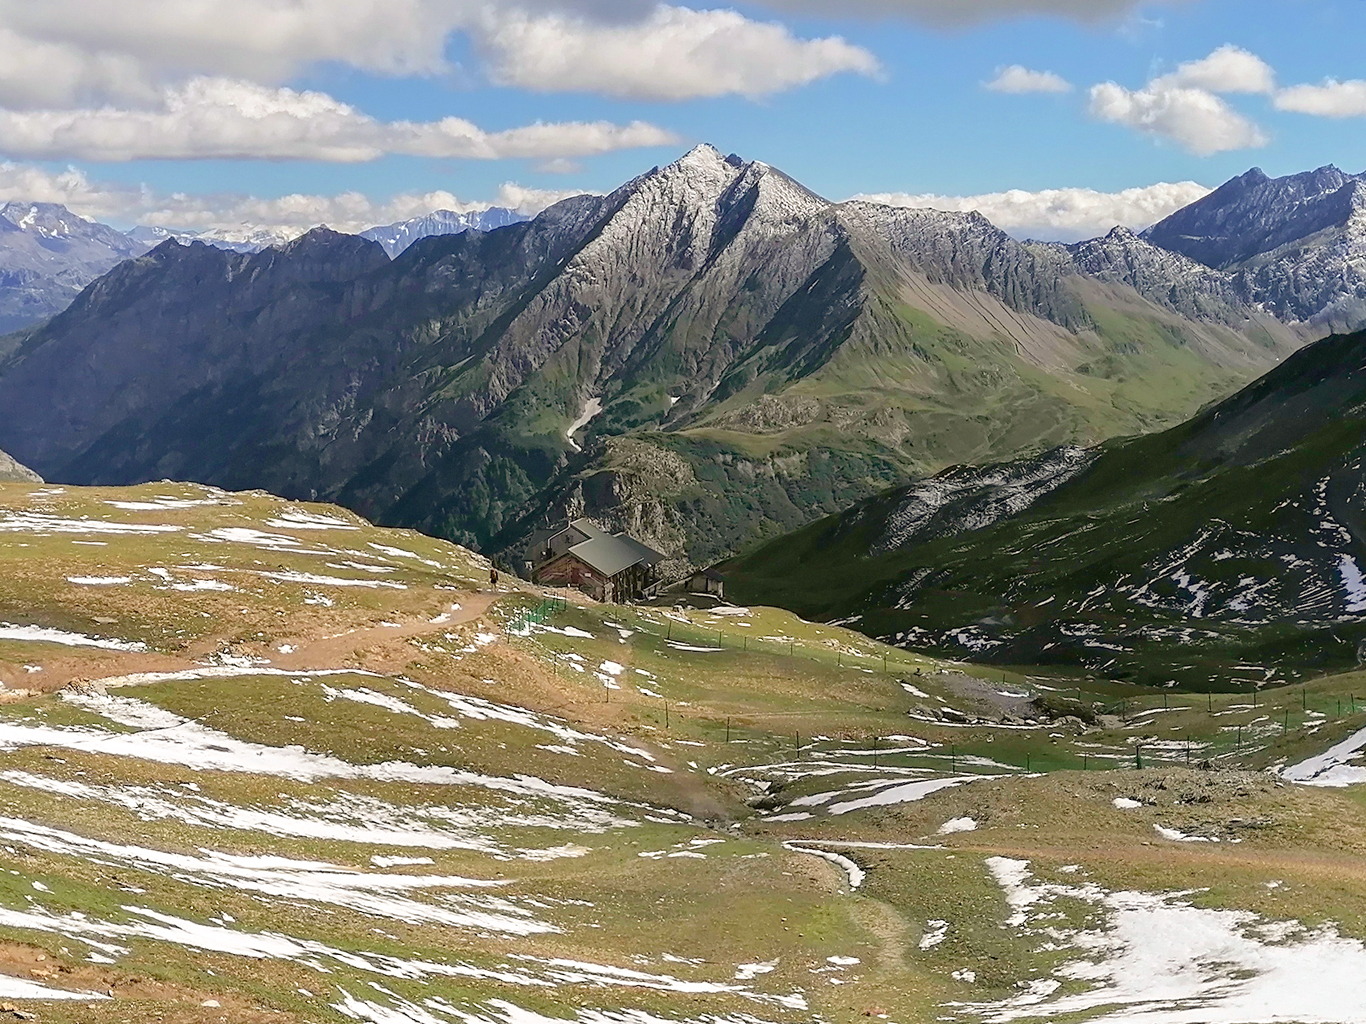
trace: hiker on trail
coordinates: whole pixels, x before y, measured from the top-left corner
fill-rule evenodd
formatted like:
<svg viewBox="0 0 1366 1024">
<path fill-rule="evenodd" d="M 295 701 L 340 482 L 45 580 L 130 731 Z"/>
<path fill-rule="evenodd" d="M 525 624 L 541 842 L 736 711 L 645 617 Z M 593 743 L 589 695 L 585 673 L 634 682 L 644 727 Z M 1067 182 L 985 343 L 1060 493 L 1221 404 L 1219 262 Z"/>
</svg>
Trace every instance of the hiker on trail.
<svg viewBox="0 0 1366 1024">
<path fill-rule="evenodd" d="M 498 573 L 496 569 L 491 567 L 490 572 L 490 584 L 495 587 L 498 585 Z"/>
</svg>

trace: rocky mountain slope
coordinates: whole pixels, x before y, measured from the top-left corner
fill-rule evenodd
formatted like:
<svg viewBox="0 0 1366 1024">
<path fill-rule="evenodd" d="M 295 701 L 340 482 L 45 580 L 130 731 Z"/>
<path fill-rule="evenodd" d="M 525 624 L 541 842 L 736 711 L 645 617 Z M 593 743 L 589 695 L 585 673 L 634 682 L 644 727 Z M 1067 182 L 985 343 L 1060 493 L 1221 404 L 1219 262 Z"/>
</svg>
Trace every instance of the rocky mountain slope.
<svg viewBox="0 0 1366 1024">
<path fill-rule="evenodd" d="M 767 600 L 828 618 L 858 617 L 859 627 L 876 636 L 1004 664 L 1057 663 L 1142 682 L 1246 688 L 1356 664 L 1366 629 L 1366 496 L 1361 480 L 1366 444 L 1366 336 L 1365 332 L 1327 338 L 1304 349 L 1246 389 L 1171 431 L 1088 449 L 1061 449 L 1030 461 L 956 470 L 880 496 L 731 564 L 730 592 L 740 600 Z"/>
<path fill-rule="evenodd" d="M 391 259 L 398 255 L 420 238 L 461 233 L 467 230 L 486 231 L 520 222 L 529 218 L 510 209 L 495 207 L 487 210 L 462 213 L 446 210 L 438 210 L 423 216 L 387 225 L 374 227 L 362 232 L 361 237 L 380 242 Z"/>
<path fill-rule="evenodd" d="M 1366 326 L 1366 175 L 1358 177 L 1330 166 L 1273 180 L 1255 168 L 1147 230 L 1145 239 L 1223 272 L 1241 297 L 1286 321 L 1302 321 L 1348 332 Z"/>
<path fill-rule="evenodd" d="M 173 476 L 337 501 L 382 522 L 406 524 L 492 550 L 508 549 L 543 519 L 585 510 L 639 529 L 669 550 L 703 562 L 930 470 L 1167 426 L 1260 373 L 1299 345 L 1302 335 L 1236 300 L 1205 269 L 1124 233 L 1086 249 L 1019 244 L 979 216 L 827 202 L 774 168 L 700 147 L 670 166 L 652 170 L 605 197 L 582 196 L 556 205 L 532 221 L 491 231 L 422 239 L 390 263 L 379 243 L 318 229 L 286 246 L 246 255 L 169 241 L 96 282 L 64 314 L 0 354 L 0 403 L 21 413 L 0 426 L 0 443 L 51 479 L 117 483 Z"/>
<path fill-rule="evenodd" d="M 0 482 L 17 482 L 42 483 L 41 478 L 35 473 L 17 462 L 5 452 L 0 451 Z"/>
<path fill-rule="evenodd" d="M 146 245 L 110 227 L 81 218 L 59 204 L 6 202 L 0 205 L 0 334 L 6 334 L 49 318 L 64 309 L 86 285 L 122 261 L 146 251 Z"/>
</svg>

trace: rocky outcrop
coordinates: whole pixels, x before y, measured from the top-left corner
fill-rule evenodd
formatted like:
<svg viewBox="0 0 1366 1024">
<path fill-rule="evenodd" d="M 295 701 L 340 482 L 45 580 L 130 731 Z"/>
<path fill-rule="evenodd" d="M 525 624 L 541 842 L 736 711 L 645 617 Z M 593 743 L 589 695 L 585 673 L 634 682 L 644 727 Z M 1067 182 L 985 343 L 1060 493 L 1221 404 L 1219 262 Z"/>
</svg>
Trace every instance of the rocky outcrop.
<svg viewBox="0 0 1366 1024">
<path fill-rule="evenodd" d="M 4 452 L 0 450 L 0 482 L 10 482 L 43 483 L 42 478 L 31 470 L 16 461 Z"/>
</svg>

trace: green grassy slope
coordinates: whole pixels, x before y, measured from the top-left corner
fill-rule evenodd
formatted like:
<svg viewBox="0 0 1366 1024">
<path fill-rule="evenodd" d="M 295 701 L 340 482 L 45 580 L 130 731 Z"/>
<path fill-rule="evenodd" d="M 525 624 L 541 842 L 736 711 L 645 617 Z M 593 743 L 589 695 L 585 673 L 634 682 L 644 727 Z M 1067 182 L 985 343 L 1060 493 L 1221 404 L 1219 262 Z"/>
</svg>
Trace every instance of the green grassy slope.
<svg viewBox="0 0 1366 1024">
<path fill-rule="evenodd" d="M 489 588 L 485 561 L 444 541 L 375 527 L 336 508 L 165 482 L 128 489 L 0 486 L 0 1003 L 52 1023 L 480 1024 L 765 1022 L 995 1020 L 1028 991 L 1038 1013 L 1101 1022 L 1117 1008 L 1176 1013 L 1194 1001 L 1213 1014 L 1250 995 L 1285 1000 L 1302 989 L 1303 972 L 1271 966 L 1319 960 L 1324 991 L 1353 993 L 1366 952 L 1366 807 L 1359 791 L 1287 786 L 1260 769 L 1302 760 L 1366 726 L 1359 672 L 1260 695 L 1175 699 L 1128 685 L 943 663 L 775 609 L 726 607 L 707 612 L 594 605 L 514 585 Z M 1123 991 L 1069 969 L 1082 955 L 1106 971 L 1125 971 L 1124 951 L 1107 942 L 1121 892 L 1126 920 L 1154 928 L 1158 944 L 1223 933 L 1230 909 L 1247 932 L 1188 976 L 1134 971 Z M 1000 857 L 1051 888 L 1022 903 Z"/>
<path fill-rule="evenodd" d="M 1059 663 L 1146 682 L 1243 687 L 1355 664 L 1357 643 L 1366 633 L 1356 588 L 1363 525 L 1357 483 L 1365 424 L 1361 410 L 1366 334 L 1318 342 L 1239 394 L 1167 433 L 1104 445 L 1084 471 L 1019 513 L 1001 516 L 977 530 L 984 502 L 1011 489 L 997 477 L 964 491 L 961 508 L 950 503 L 930 526 L 886 546 L 889 525 L 909 498 L 945 491 L 943 480 L 894 491 L 729 563 L 729 584 L 739 599 L 779 604 L 820 619 L 860 615 L 859 627 L 873 635 L 1003 663 Z"/>
</svg>

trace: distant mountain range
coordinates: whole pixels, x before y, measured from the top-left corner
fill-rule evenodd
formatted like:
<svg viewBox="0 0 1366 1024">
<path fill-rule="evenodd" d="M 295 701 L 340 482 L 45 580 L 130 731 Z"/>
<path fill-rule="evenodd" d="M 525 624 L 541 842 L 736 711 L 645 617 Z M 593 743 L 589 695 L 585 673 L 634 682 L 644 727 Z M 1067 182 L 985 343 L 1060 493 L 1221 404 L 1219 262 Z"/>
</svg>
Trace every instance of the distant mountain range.
<svg viewBox="0 0 1366 1024">
<path fill-rule="evenodd" d="M 1089 449 L 1060 449 L 1032 459 L 982 468 L 963 467 L 883 494 L 727 565 L 727 594 L 736 600 L 779 604 L 814 617 L 852 622 L 864 631 L 902 644 L 999 664 L 1055 664 L 1152 685 L 1245 690 L 1357 665 L 1366 635 L 1366 502 L 1361 481 L 1366 448 L 1366 332 L 1329 337 L 1305 348 L 1245 389 L 1172 430 Z"/>
<path fill-rule="evenodd" d="M 1123 230 L 1077 247 L 1018 242 L 979 216 L 825 201 L 777 169 L 702 147 L 605 195 L 569 198 L 526 224 L 421 240 L 390 261 L 381 243 L 322 230 L 251 255 L 168 241 L 93 283 L 67 311 L 0 353 L 0 444 L 52 480 L 115 483 L 171 476 L 341 502 L 380 522 L 411 526 L 518 558 L 521 539 L 546 520 L 586 511 L 692 562 L 705 562 L 948 464 L 991 460 L 1170 426 L 1252 379 L 1298 348 L 1313 330 L 1282 322 L 1242 296 L 1228 275 Z"/>
<path fill-rule="evenodd" d="M 252 253 L 286 244 L 299 233 L 280 229 L 253 228 L 180 231 L 159 227 L 137 226 L 126 233 L 79 216 L 59 204 L 10 202 L 0 205 L 0 336 L 42 322 L 65 309 L 82 288 L 124 260 L 142 254 L 169 238 L 186 245 L 196 242 L 239 253 Z M 467 230 L 486 230 L 527 219 L 516 211 L 494 208 L 482 212 L 458 214 L 447 210 L 368 230 L 364 236 L 380 241 L 389 255 L 395 256 L 418 238 Z"/>
<path fill-rule="evenodd" d="M 7 202 L 0 206 L 0 334 L 5 334 L 49 318 L 64 309 L 86 285 L 121 262 L 146 250 L 146 246 L 110 227 L 81 218 L 58 204 Z"/>
<path fill-rule="evenodd" d="M 488 231 L 529 219 L 524 215 L 510 209 L 494 207 L 483 211 L 462 213 L 442 210 L 423 216 L 363 231 L 360 236 L 379 242 L 390 257 L 394 258 L 419 239 L 432 236 L 456 234 L 469 230 Z"/>
</svg>

